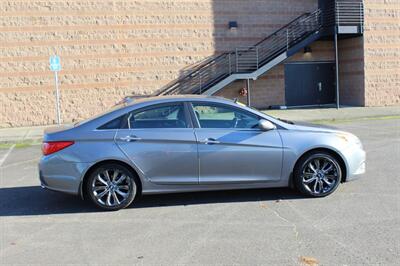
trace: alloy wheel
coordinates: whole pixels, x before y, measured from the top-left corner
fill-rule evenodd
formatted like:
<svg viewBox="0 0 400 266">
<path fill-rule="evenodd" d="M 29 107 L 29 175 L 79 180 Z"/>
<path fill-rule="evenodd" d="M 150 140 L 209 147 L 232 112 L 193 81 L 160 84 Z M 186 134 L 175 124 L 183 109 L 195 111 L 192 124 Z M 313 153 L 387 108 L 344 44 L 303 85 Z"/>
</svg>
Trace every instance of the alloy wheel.
<svg viewBox="0 0 400 266">
<path fill-rule="evenodd" d="M 310 193 L 317 196 L 329 193 L 336 188 L 341 179 L 341 171 L 340 167 L 336 161 L 332 157 L 325 155 L 321 154 L 319 155 L 311 156 L 303 165 L 301 176 L 302 183 L 305 189 Z"/>
<path fill-rule="evenodd" d="M 98 204 L 107 207 L 117 207 L 125 203 L 132 193 L 134 198 L 137 189 L 135 182 L 132 182 L 132 178 L 125 172 L 120 169 L 113 168 L 111 169 L 105 169 L 97 174 L 92 180 L 91 187 L 91 192 Z"/>
</svg>

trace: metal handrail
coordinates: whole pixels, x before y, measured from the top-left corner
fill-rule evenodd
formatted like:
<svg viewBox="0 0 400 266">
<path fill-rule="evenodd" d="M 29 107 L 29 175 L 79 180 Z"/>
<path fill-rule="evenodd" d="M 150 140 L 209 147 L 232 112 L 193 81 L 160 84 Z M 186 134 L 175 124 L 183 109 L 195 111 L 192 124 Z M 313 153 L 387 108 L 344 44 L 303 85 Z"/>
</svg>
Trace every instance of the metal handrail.
<svg viewBox="0 0 400 266">
<path fill-rule="evenodd" d="M 358 2 L 345 2 L 341 1 L 335 3 L 335 21 L 336 25 L 340 26 L 343 25 L 359 25 L 363 30 L 364 18 L 364 6 L 362 1 Z"/>
<path fill-rule="evenodd" d="M 239 47 L 234 51 L 224 53 L 205 61 L 197 66 L 189 73 L 175 81 L 170 83 L 155 95 L 176 94 L 186 94 L 201 93 L 230 75 L 236 73 L 251 73 L 258 69 L 276 57 L 277 55 L 286 51 L 312 34 L 319 31 L 322 25 L 321 10 L 317 8 L 314 12 L 303 14 L 254 45 L 246 47 Z"/>
</svg>

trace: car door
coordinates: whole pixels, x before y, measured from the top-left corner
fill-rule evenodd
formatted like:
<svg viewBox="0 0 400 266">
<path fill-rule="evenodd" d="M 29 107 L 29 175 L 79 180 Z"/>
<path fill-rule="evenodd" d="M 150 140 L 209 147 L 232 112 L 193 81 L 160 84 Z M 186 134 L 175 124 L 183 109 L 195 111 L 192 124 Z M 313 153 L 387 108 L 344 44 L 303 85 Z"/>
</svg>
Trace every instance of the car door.
<svg viewBox="0 0 400 266">
<path fill-rule="evenodd" d="M 256 115 L 241 108 L 219 103 L 199 102 L 192 102 L 192 116 L 197 124 L 195 128 L 195 133 L 198 140 L 198 148 L 200 164 L 200 184 L 237 183 L 271 182 L 280 180 L 282 164 L 282 144 L 281 139 L 277 130 L 261 131 L 258 127 L 258 122 L 260 118 Z"/>
<path fill-rule="evenodd" d="M 151 182 L 159 184 L 198 184 L 198 168 L 197 145 L 191 121 L 188 114 L 188 109 L 184 103 L 179 102 L 146 107 L 127 114 L 125 128 L 118 130 L 115 139 L 116 143 L 143 175 Z"/>
</svg>

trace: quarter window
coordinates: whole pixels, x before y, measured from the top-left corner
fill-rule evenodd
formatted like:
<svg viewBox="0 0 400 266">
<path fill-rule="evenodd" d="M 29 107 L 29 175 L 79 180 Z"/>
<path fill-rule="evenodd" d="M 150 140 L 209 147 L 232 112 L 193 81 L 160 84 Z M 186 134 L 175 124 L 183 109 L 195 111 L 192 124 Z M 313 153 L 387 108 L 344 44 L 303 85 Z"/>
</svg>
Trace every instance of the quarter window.
<svg viewBox="0 0 400 266">
<path fill-rule="evenodd" d="M 200 128 L 226 128 L 249 129 L 256 128 L 258 124 L 259 118 L 255 115 L 237 108 L 232 107 L 224 105 L 215 104 L 193 103 L 193 108 L 196 115 L 200 124 Z"/>
</svg>

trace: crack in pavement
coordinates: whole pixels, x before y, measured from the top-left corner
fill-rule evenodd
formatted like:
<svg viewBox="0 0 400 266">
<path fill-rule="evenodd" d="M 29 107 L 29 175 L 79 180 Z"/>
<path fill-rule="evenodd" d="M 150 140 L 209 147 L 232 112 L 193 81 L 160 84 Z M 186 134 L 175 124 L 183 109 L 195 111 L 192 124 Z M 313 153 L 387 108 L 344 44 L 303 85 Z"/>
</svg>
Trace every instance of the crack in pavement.
<svg viewBox="0 0 400 266">
<path fill-rule="evenodd" d="M 342 247 L 344 252 L 349 253 L 347 254 L 351 256 L 355 256 L 359 259 L 363 261 L 362 264 L 367 264 L 371 263 L 367 261 L 363 258 L 366 256 L 360 256 L 356 254 L 362 254 L 362 252 L 358 250 L 355 250 L 351 247 L 340 241 L 336 239 L 331 235 L 327 233 L 326 232 L 326 231 L 320 228 L 315 226 L 313 222 L 308 219 L 303 215 L 295 208 L 289 203 L 291 202 L 287 202 L 287 204 L 299 217 L 305 221 L 307 221 L 307 224 L 311 225 L 312 228 L 319 231 L 320 232 L 326 237 L 336 243 Z"/>
<path fill-rule="evenodd" d="M 297 258 L 291 258 L 295 264 L 296 263 L 299 261 L 296 259 L 301 257 L 300 250 L 300 248 L 302 244 L 302 243 L 299 237 L 299 232 L 296 223 L 293 222 L 282 216 L 279 212 L 279 211 L 273 208 L 269 208 L 275 215 L 277 217 L 281 220 L 287 223 L 291 226 L 295 237 L 296 243 L 296 248 Z"/>
</svg>

